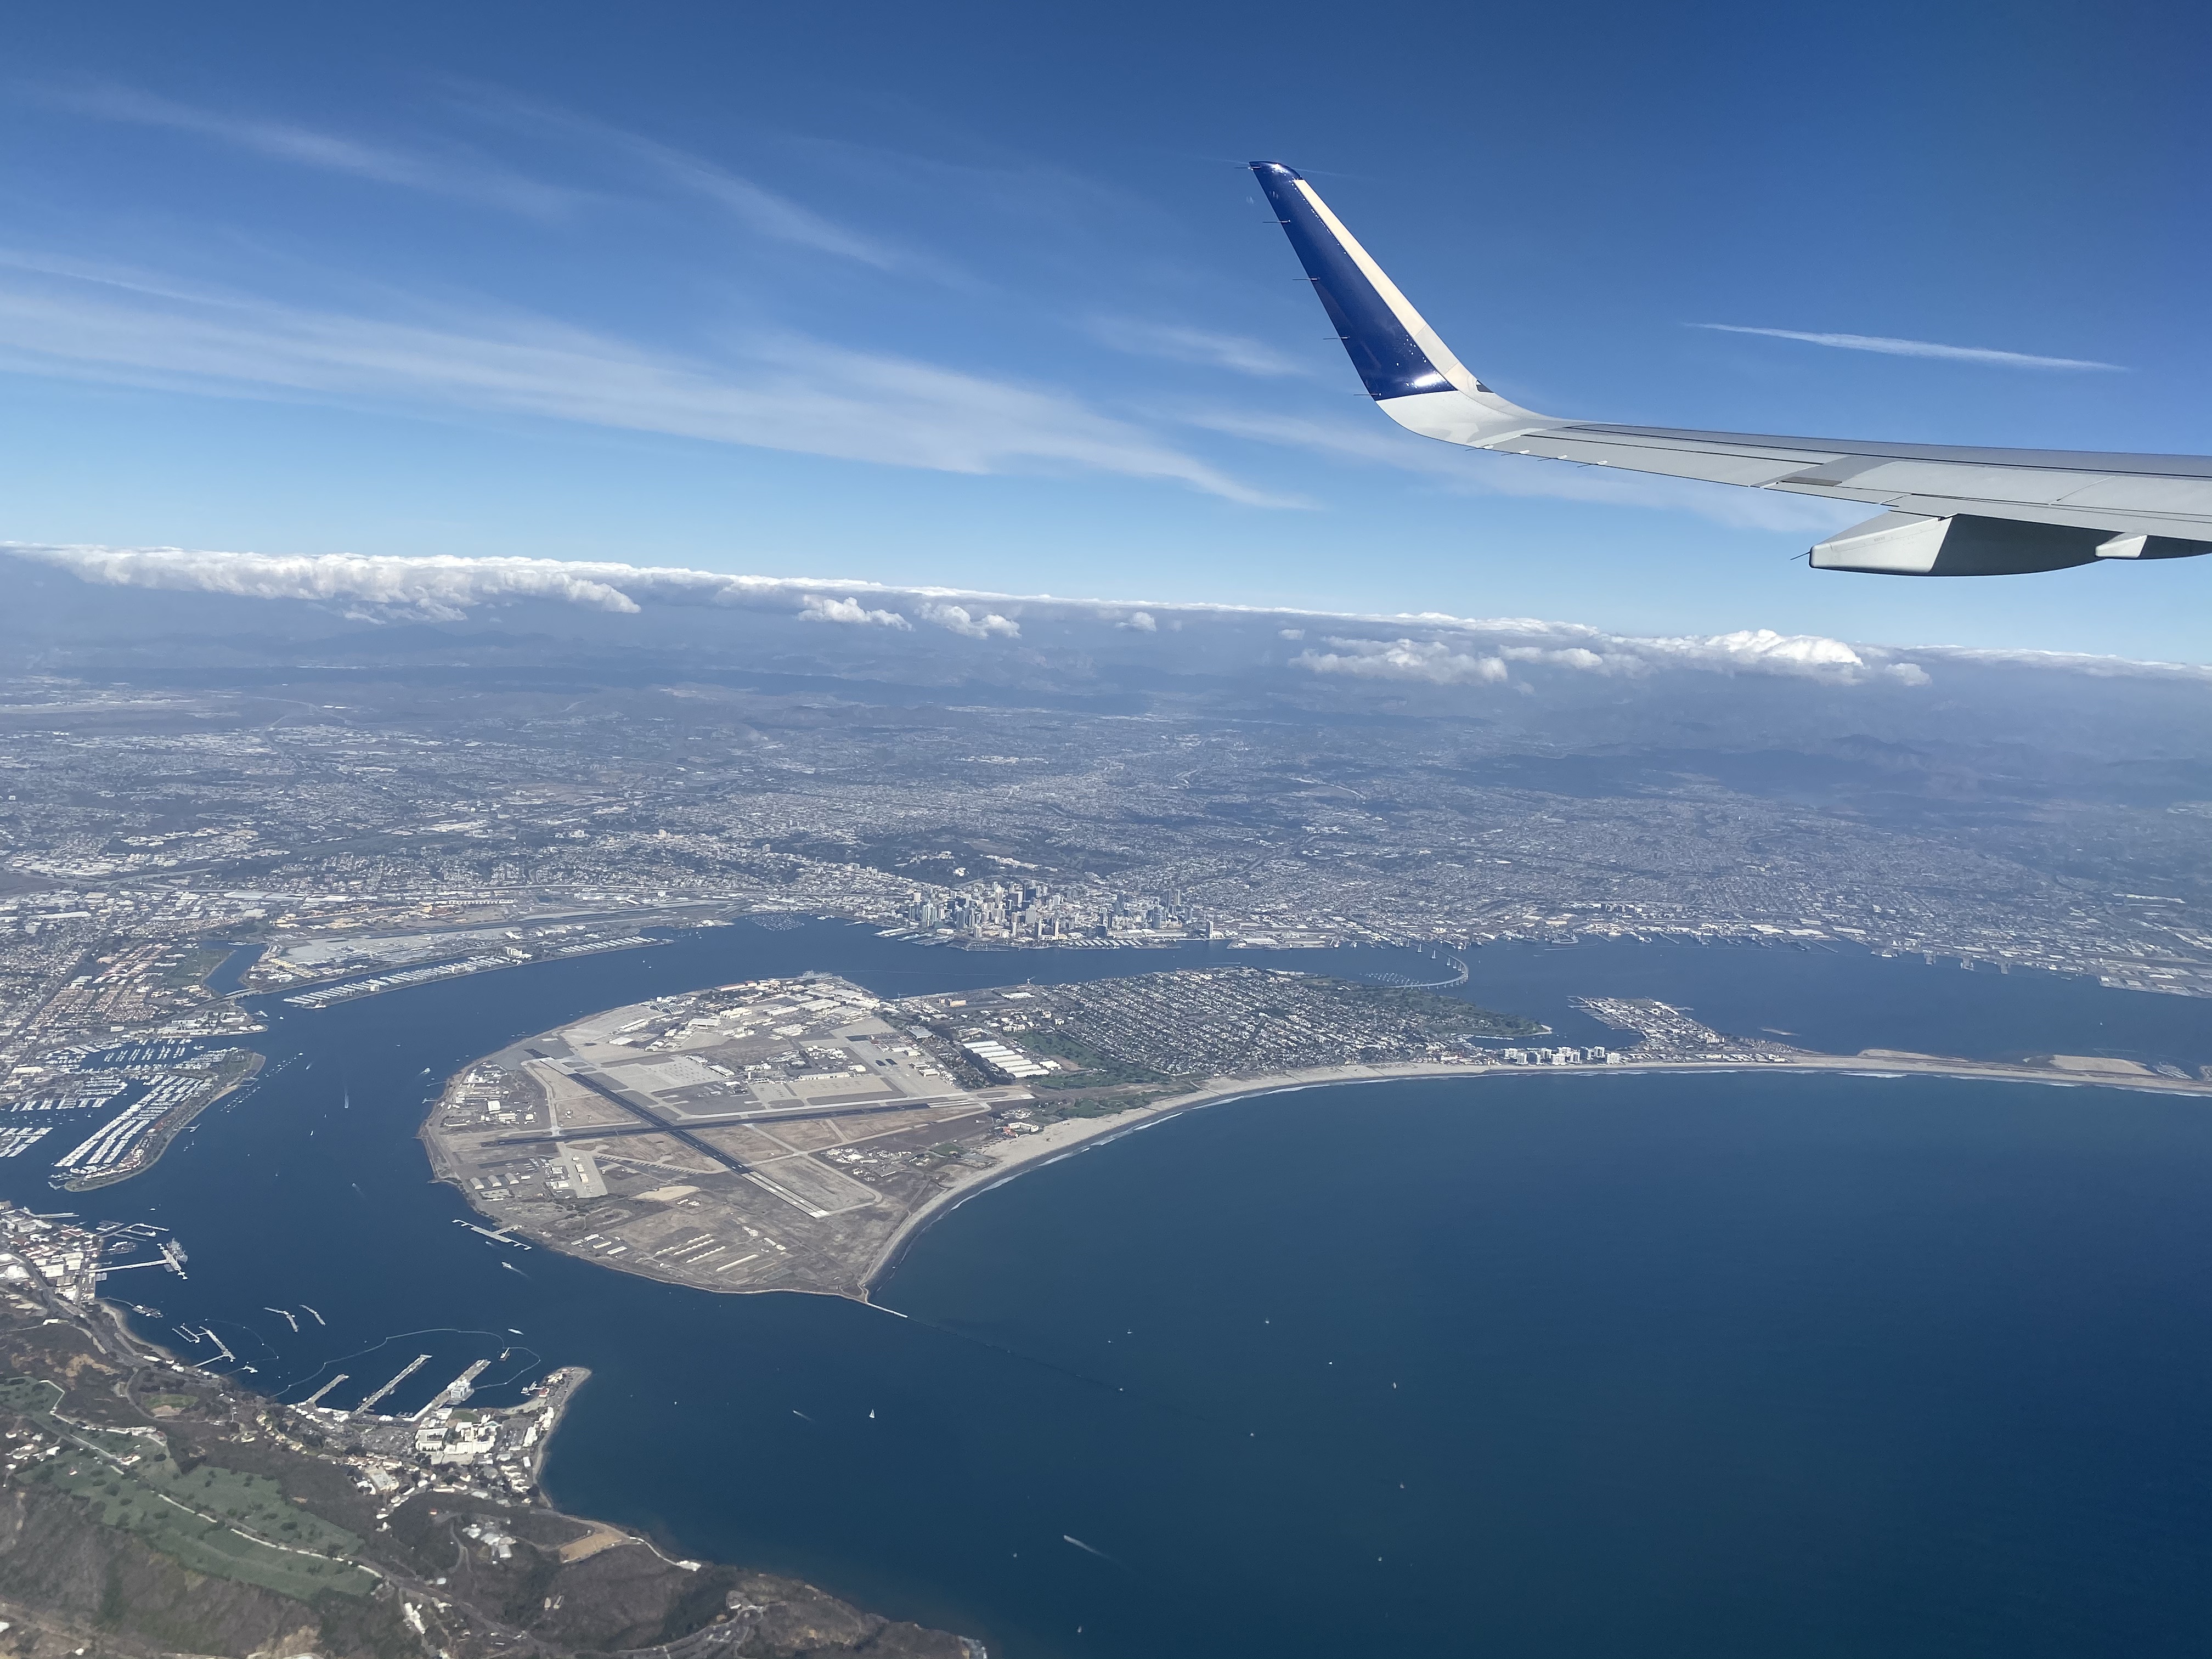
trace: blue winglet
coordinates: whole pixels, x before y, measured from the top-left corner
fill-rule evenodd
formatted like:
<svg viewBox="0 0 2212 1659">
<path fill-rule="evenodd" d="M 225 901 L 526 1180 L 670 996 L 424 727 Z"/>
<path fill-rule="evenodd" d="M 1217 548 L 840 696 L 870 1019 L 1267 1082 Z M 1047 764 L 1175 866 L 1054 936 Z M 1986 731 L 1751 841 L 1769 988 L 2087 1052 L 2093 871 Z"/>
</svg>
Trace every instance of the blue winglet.
<svg viewBox="0 0 2212 1659">
<path fill-rule="evenodd" d="M 1321 214 L 1299 174 L 1279 162 L 1249 164 L 1370 396 L 1378 400 L 1454 390 L 1454 383 L 1428 356 Z"/>
</svg>

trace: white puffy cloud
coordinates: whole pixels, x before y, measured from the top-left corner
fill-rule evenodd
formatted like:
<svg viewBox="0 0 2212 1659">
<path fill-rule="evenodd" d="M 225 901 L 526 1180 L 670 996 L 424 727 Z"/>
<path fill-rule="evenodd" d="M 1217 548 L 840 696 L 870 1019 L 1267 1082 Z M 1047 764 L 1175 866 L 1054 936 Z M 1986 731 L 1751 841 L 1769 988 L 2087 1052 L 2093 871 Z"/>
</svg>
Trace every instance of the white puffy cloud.
<svg viewBox="0 0 2212 1659">
<path fill-rule="evenodd" d="M 2212 685 L 2212 665 L 2142 660 L 2085 653 L 2022 649 L 1997 649 L 1951 647 L 1916 647 L 1913 655 L 1931 661 L 2071 672 L 2098 678 L 2115 678 L 2170 679 Z M 1884 647 L 1863 647 L 1869 655 L 1885 657 L 1890 654 Z M 1911 664 L 1896 664 L 1888 671 L 1893 673 Z"/>
<path fill-rule="evenodd" d="M 812 593 L 803 598 L 798 619 L 848 624 L 883 626 L 900 629 L 910 629 L 912 625 L 903 615 L 893 611 L 866 608 L 851 597 L 831 599 Z"/>
<path fill-rule="evenodd" d="M 635 614 L 647 604 L 785 610 L 808 620 L 911 628 L 903 614 L 863 605 L 855 593 L 874 598 L 921 593 L 842 580 L 720 574 L 680 568 L 505 556 L 471 558 L 450 556 L 271 555 L 253 552 L 3 543 L 0 551 L 58 566 L 90 582 L 105 585 L 341 605 L 357 613 L 441 621 L 459 620 L 478 607 L 521 600 L 553 601 L 617 614 Z"/>
<path fill-rule="evenodd" d="M 1630 641 L 1657 660 L 1680 660 L 1698 666 L 1779 673 L 1831 680 L 1851 681 L 1863 678 L 1869 669 L 1866 660 L 1848 644 L 1818 635 L 1786 635 L 1765 629 L 1702 637 L 1686 636 Z"/>
<path fill-rule="evenodd" d="M 94 546 L 46 547 L 9 544 L 6 550 L 64 567 L 88 581 L 110 586 L 214 592 L 254 599 L 341 602 L 435 620 L 458 620 L 477 605 L 520 599 L 550 599 L 611 612 L 635 613 L 641 606 L 623 587 L 659 586 L 668 579 L 693 579 L 701 586 L 718 580 L 702 573 L 524 558 L 398 557 L 342 554 L 293 556 L 197 550 L 167 547 L 124 549 Z"/>
<path fill-rule="evenodd" d="M 983 639 L 996 635 L 1018 637 L 1022 629 L 1017 623 L 996 612 L 972 612 L 967 606 L 953 604 L 933 603 L 922 605 L 920 611 L 923 618 L 966 637 Z"/>
<path fill-rule="evenodd" d="M 1578 646 L 1556 649 L 1523 646 L 1502 647 L 1498 654 L 1509 661 L 1550 664 L 1593 672 L 1633 672 L 1641 665 L 1632 659 L 1616 659 Z"/>
<path fill-rule="evenodd" d="M 1014 595 L 823 578 L 786 578 L 599 561 L 351 554 L 291 555 L 198 550 L 0 543 L 0 553 L 39 561 L 100 585 L 323 604 L 359 616 L 453 622 L 484 607 L 523 601 L 554 602 L 617 616 L 653 606 L 732 608 L 898 631 L 923 622 L 971 640 L 1024 638 L 1024 625 L 1106 628 L 1131 648 L 1172 650 L 1171 635 L 1191 629 L 1214 652 L 1221 640 L 1246 637 L 1255 665 L 1281 641 L 1304 647 L 1291 665 L 1314 674 L 1467 685 L 1503 683 L 1516 671 L 1630 678 L 1669 669 L 1807 678 L 1838 685 L 1923 686 L 1950 664 L 2112 678 L 2159 678 L 2212 687 L 2212 665 L 2147 662 L 2077 653 L 1850 644 L 1825 636 L 1752 629 L 1709 635 L 1625 636 L 1584 625 L 1528 618 L 1464 618 L 1442 613 L 1368 617 L 1264 607 Z"/>
<path fill-rule="evenodd" d="M 1327 652 L 1309 649 L 1292 659 L 1293 665 L 1317 673 L 1419 681 L 1439 684 L 1503 682 L 1509 677 L 1508 665 L 1497 655 L 1477 655 L 1437 641 L 1421 641 L 1405 637 L 1393 641 L 1331 639 Z"/>
<path fill-rule="evenodd" d="M 1639 637 L 1609 635 L 1586 627 L 1515 619 L 1484 622 L 1423 617 L 1407 620 L 1440 624 L 1425 639 L 1407 635 L 1395 639 L 1329 638 L 1326 652 L 1309 649 L 1292 659 L 1293 665 L 1316 672 L 1449 684 L 1503 682 L 1516 665 L 1607 676 L 1635 677 L 1670 667 L 1714 672 L 1782 675 L 1842 684 L 1861 684 L 1880 674 L 1903 684 L 1927 684 L 1926 672 L 1913 663 L 1876 664 L 1842 641 L 1815 635 L 1786 635 L 1765 629 L 1707 636 Z"/>
</svg>

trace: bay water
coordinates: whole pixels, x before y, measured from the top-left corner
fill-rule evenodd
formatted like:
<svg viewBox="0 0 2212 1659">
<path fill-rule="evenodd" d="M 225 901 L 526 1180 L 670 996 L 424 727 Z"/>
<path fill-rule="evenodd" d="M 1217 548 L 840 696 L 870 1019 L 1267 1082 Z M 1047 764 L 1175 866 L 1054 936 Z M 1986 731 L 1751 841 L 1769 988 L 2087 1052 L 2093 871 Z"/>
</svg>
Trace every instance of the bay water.
<svg viewBox="0 0 2212 1659">
<path fill-rule="evenodd" d="M 186 1280 L 153 1268 L 111 1278 L 109 1292 L 161 1309 L 138 1328 L 197 1361 L 215 1357 L 179 1328 L 215 1331 L 257 1386 L 297 1400 L 343 1371 L 327 1403 L 349 1405 L 422 1352 L 433 1357 L 383 1407 L 411 1410 L 477 1358 L 493 1401 L 558 1364 L 592 1367 L 547 1468 L 558 1502 L 653 1534 L 670 1552 L 794 1572 L 872 1608 L 979 1636 L 999 1658 L 1477 1654 L 1516 1658 L 2197 1654 L 2212 1631 L 2212 1112 L 2204 1102 L 2110 1088 L 1769 1073 L 1446 1078 L 1306 1090 L 1225 1103 L 1124 1133 L 973 1198 L 926 1231 L 869 1307 L 814 1296 L 713 1297 L 483 1239 L 453 1191 L 432 1183 L 415 1132 L 445 1076 L 477 1055 L 592 1010 L 697 985 L 823 968 L 889 995 L 1231 961 L 1428 978 L 1429 959 L 1381 951 L 957 953 L 813 923 L 689 931 L 657 949 L 529 966 L 306 1012 L 269 1002 L 264 1080 L 204 1117 L 149 1175 L 92 1194 L 48 1189 L 46 1156 L 0 1161 L 0 1191 L 36 1208 L 171 1226 L 191 1253 Z M 1545 1020 L 1570 1042 L 1618 1041 L 1571 1008 L 1571 995 L 1661 996 L 1717 1027 L 1844 1052 L 1876 1047 L 1996 1058 L 2058 1051 L 2212 1065 L 2207 1004 L 1846 951 L 1613 945 L 1479 951 L 1459 995 Z"/>
</svg>

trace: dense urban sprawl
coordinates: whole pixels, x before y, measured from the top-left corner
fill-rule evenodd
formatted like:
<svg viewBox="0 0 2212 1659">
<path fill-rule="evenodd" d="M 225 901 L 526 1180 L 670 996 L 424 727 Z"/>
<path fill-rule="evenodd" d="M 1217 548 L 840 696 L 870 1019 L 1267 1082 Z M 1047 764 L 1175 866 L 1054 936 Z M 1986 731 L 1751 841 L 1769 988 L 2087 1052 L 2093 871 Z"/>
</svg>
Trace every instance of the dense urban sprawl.
<svg viewBox="0 0 2212 1659">
<path fill-rule="evenodd" d="M 204 982 L 235 941 L 268 946 L 246 988 L 318 997 L 379 974 L 388 984 L 635 943 L 649 926 L 769 911 L 848 918 L 948 945 L 1097 950 L 1202 937 L 1265 946 L 1385 942 L 1447 952 L 1492 940 L 1590 935 L 1828 940 L 2083 973 L 2133 988 L 2212 992 L 2212 945 L 2184 894 L 2201 860 L 2201 812 L 2053 797 L 2017 811 L 1877 811 L 1865 803 L 1730 785 L 1681 763 L 1625 787 L 1593 787 L 1547 763 L 1498 764 L 1477 735 L 1439 721 L 1352 728 L 1194 711 L 1127 716 L 1021 708 L 896 708 L 716 689 L 465 699 L 450 707 L 315 706 L 227 692 L 155 694 L 19 680 L 0 720 L 0 1059 L 13 1097 L 55 1092 L 54 1054 L 133 1038 L 206 1038 L 246 1031 L 252 1022 Z"/>
</svg>

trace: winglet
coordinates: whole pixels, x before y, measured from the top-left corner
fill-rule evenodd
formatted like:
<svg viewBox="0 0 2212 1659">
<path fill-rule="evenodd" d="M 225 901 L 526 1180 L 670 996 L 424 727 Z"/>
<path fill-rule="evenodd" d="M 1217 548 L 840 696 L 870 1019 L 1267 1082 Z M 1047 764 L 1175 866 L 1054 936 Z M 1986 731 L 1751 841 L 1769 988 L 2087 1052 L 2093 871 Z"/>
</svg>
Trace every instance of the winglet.
<svg viewBox="0 0 2212 1659">
<path fill-rule="evenodd" d="M 1469 425 L 1497 432 L 1546 422 L 1546 419 L 1496 396 L 1464 367 L 1299 173 L 1278 161 L 1249 164 L 1370 396 L 1400 422 L 1426 435 L 1446 436 L 1439 425 L 1451 428 L 1450 441 L 1469 442 Z M 1423 404 L 1391 407 L 1397 399 L 1424 398 Z M 1437 407 L 1437 393 L 1453 410 Z"/>
</svg>

